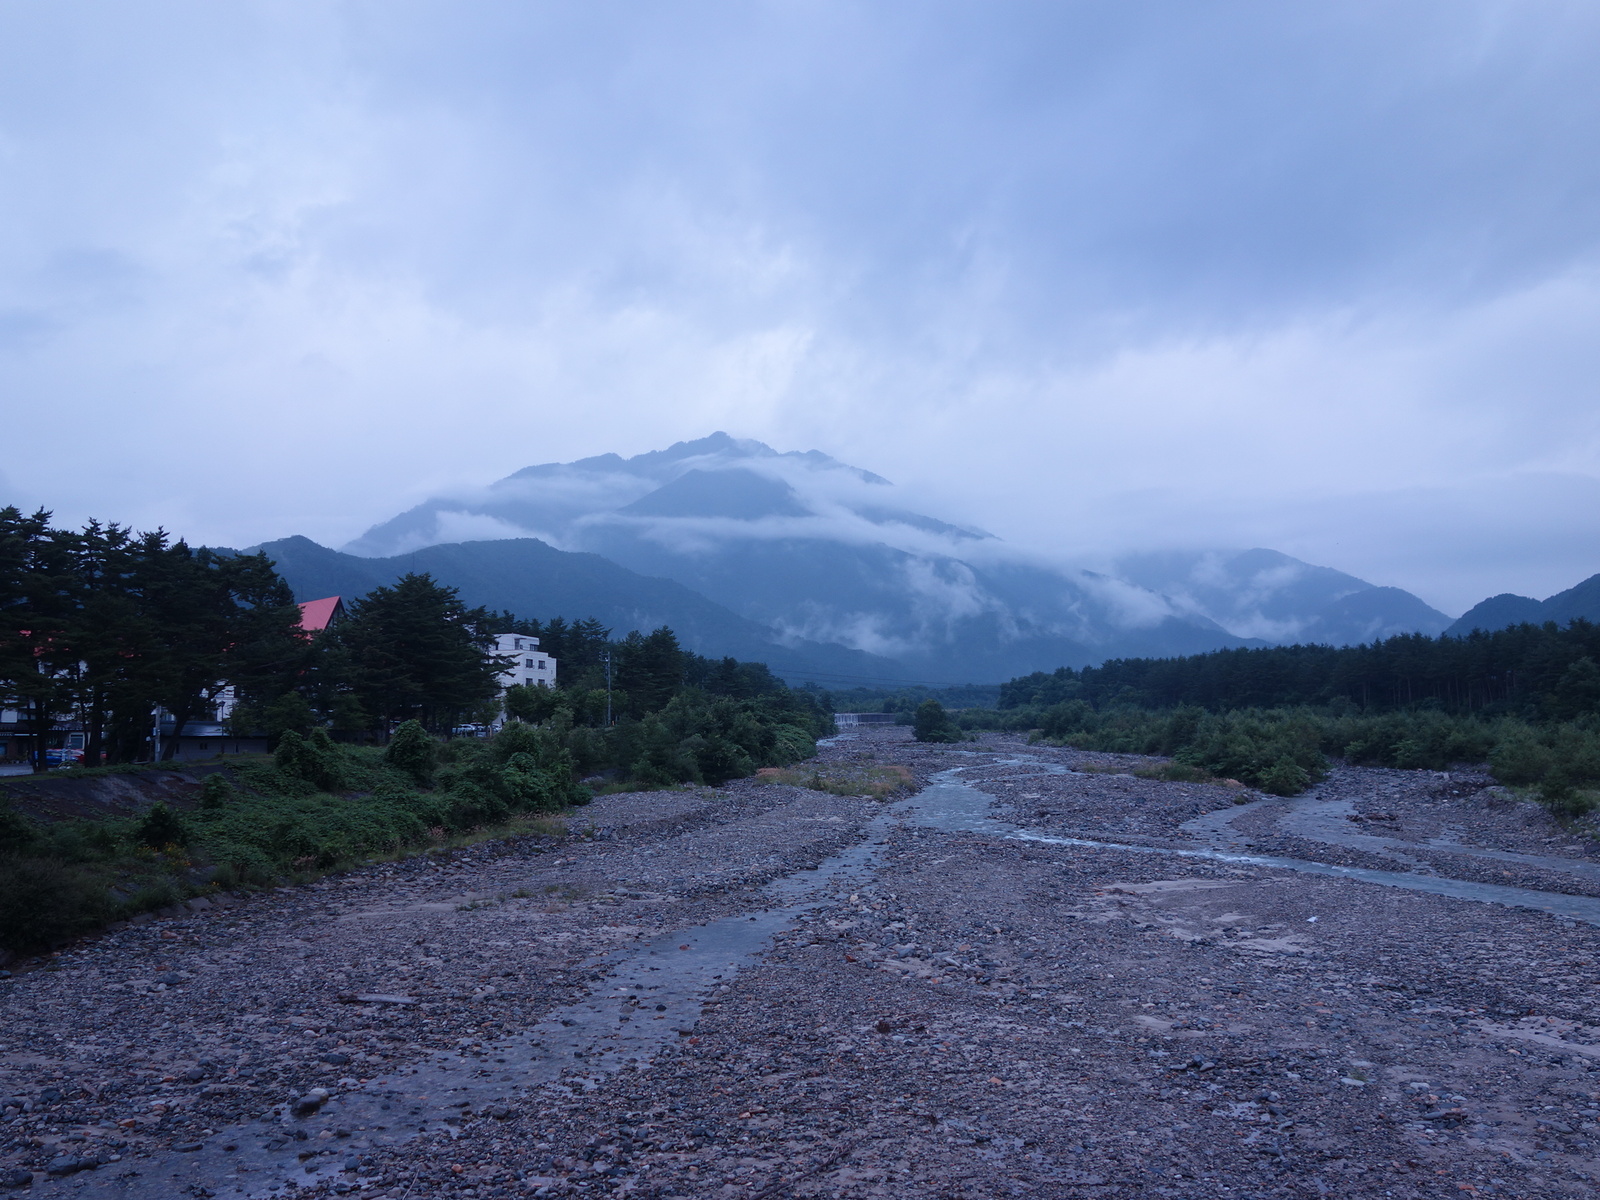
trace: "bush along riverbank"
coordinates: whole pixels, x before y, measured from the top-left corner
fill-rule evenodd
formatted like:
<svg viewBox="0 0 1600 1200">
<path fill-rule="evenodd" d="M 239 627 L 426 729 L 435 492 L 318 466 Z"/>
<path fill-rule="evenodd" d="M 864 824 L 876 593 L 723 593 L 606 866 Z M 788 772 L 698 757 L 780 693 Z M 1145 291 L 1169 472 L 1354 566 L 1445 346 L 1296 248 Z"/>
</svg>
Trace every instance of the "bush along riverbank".
<svg viewBox="0 0 1600 1200">
<path fill-rule="evenodd" d="M 352 863 L 422 851 L 462 837 L 529 831 L 529 823 L 587 803 L 593 794 L 582 777 L 603 779 L 608 790 L 696 783 L 719 784 L 766 767 L 783 767 L 815 755 L 816 737 L 831 730 L 831 717 L 821 710 L 767 698 L 737 700 L 685 690 L 658 712 L 603 729 L 573 726 L 561 711 L 541 726 L 513 721 L 493 737 L 437 741 L 415 722 L 405 722 L 385 748 L 336 744 L 322 729 L 284 732 L 272 756 L 249 757 L 209 771 L 184 803 L 156 803 L 137 815 L 44 822 L 0 806 L 0 960 L 49 949 L 115 921 L 210 893 L 296 882 Z"/>
<path fill-rule="evenodd" d="M 1002 716 L 1027 722 L 1041 741 L 1088 750 L 1165 756 L 1220 778 L 1232 778 L 1271 794 L 1296 795 L 1325 777 L 1332 757 L 1357 765 L 1445 771 L 1453 765 L 1486 763 L 1499 783 L 1532 789 L 1533 796 L 1561 816 L 1580 816 L 1600 808 L 1600 719 L 1534 723 L 1514 717 L 1485 718 L 1421 711 L 1360 715 L 1307 707 L 1235 710 L 1217 713 L 1194 707 L 1153 710 L 1123 705 L 1099 712 L 1077 699 L 1038 710 L 1011 710 Z"/>
</svg>

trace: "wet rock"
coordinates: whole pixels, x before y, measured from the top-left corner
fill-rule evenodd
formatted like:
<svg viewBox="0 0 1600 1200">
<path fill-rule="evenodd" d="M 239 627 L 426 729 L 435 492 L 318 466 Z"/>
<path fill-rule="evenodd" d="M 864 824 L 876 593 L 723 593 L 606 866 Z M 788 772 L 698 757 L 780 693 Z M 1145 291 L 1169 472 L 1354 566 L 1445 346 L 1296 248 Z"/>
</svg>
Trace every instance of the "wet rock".
<svg viewBox="0 0 1600 1200">
<path fill-rule="evenodd" d="M 290 1101 L 290 1112 L 296 1117 L 303 1118 L 314 1114 L 319 1111 L 329 1098 L 329 1093 L 322 1089 L 314 1089 Z"/>
<path fill-rule="evenodd" d="M 30 1186 L 33 1181 L 33 1173 L 22 1168 L 6 1168 L 0 1170 L 0 1188 L 13 1189 Z"/>
</svg>

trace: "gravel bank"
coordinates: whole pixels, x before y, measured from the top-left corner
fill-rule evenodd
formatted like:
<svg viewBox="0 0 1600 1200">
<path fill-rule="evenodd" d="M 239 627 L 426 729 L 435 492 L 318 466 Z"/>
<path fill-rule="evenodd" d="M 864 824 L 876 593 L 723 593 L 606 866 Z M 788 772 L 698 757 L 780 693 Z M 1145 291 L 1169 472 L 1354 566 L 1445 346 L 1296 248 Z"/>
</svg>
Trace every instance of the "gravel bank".
<svg viewBox="0 0 1600 1200">
<path fill-rule="evenodd" d="M 927 826 L 913 798 L 884 803 L 747 780 L 723 789 L 606 797 L 574 817 L 567 839 L 530 839 L 369 870 L 102 938 L 2 984 L 3 1182 L 49 1195 L 200 1195 L 926 1197 L 1592 1196 L 1600 1163 L 1600 928 L 1541 914 L 1361 883 L 1125 850 L 1063 847 Z M 1581 873 L 1446 853 L 1434 841 L 1588 864 L 1584 841 L 1468 778 L 1342 768 L 1300 809 L 1226 788 L 1051 770 L 1120 764 L 989 735 L 982 746 L 922 747 L 892 729 L 865 729 L 822 749 L 818 769 L 904 764 L 920 783 L 947 769 L 997 798 L 996 814 L 1039 832 L 1179 848 L 1232 837 L 1278 854 L 1368 856 L 1385 870 L 1490 870 L 1494 881 L 1587 894 Z M 1287 816 L 1343 803 L 1364 819 L 1337 823 L 1387 843 L 1348 847 L 1282 831 Z"/>
</svg>

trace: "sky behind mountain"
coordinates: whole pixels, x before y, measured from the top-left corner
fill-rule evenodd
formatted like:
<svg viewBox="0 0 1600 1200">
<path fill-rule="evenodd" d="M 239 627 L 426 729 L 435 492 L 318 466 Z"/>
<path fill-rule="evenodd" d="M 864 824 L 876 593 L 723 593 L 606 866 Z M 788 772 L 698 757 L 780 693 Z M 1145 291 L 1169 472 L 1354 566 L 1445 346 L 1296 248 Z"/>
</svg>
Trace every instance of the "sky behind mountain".
<svg viewBox="0 0 1600 1200">
<path fill-rule="evenodd" d="M 1497 591 L 1547 596 L 1600 569 L 1600 155 L 1600 10 L 1575 0 L 1283 3 L 606 2 L 0 3 L 0 394 L 7 419 L 5 498 L 239 546 L 296 532 L 338 545 L 409 504 L 545 462 L 644 452 L 721 428 L 786 449 L 818 449 L 896 480 L 928 511 L 1034 549 L 1080 558 L 1168 548 L 1265 545 L 1417 594 L 1452 614 Z"/>
</svg>

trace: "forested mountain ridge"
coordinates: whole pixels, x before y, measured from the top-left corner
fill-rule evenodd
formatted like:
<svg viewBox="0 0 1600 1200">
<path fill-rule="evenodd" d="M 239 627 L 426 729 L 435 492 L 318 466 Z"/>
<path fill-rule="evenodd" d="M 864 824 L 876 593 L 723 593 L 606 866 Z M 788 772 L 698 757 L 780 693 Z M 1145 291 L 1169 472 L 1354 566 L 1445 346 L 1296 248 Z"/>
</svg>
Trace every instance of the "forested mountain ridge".
<svg viewBox="0 0 1600 1200">
<path fill-rule="evenodd" d="M 356 596 L 393 583 L 408 572 L 426 572 L 459 591 L 465 604 L 536 617 L 596 618 L 619 637 L 632 630 L 647 631 L 662 626 L 671 626 L 685 646 L 703 655 L 764 662 L 784 678 L 831 680 L 834 675 L 878 679 L 899 677 L 897 664 L 848 648 L 798 640 L 780 645 L 766 628 L 742 618 L 675 582 L 634 573 L 594 554 L 564 552 L 531 538 L 430 546 L 390 558 L 362 558 L 321 546 L 303 537 L 290 537 L 252 548 L 270 558 L 299 601 L 331 595 Z"/>
<path fill-rule="evenodd" d="M 1491 632 L 1524 623 L 1536 624 L 1552 621 L 1562 624 L 1578 619 L 1600 622 L 1600 573 L 1542 601 L 1509 593 L 1503 593 L 1489 598 L 1476 605 L 1448 628 L 1447 632 L 1459 636 L 1478 630 Z"/>
</svg>

